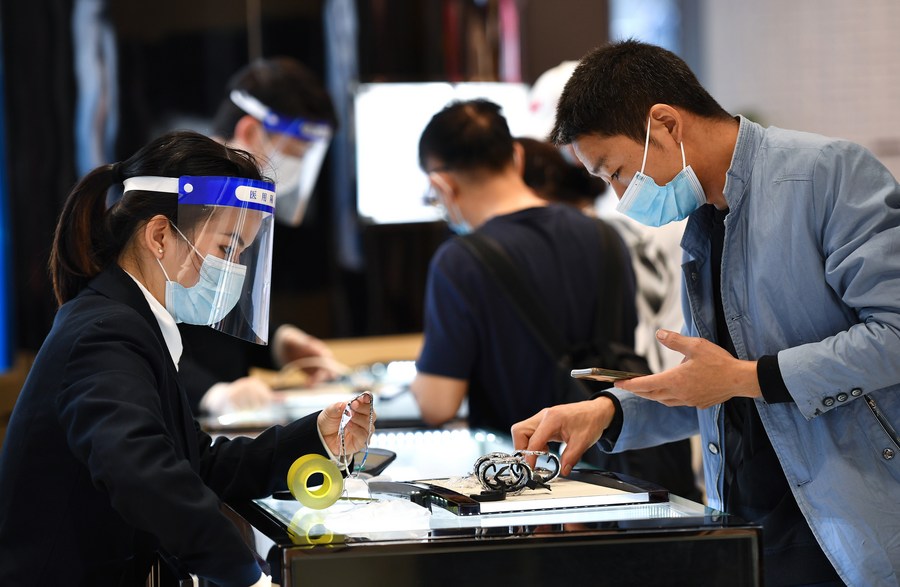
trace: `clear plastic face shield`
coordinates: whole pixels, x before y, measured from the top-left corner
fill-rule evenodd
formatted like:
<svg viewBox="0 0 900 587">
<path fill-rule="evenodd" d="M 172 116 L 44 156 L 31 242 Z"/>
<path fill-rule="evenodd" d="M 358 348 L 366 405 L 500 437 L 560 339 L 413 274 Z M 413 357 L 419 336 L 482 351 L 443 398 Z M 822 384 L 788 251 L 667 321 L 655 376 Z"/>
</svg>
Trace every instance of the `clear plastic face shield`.
<svg viewBox="0 0 900 587">
<path fill-rule="evenodd" d="M 333 130 L 328 122 L 279 115 L 246 92 L 235 90 L 230 93 L 230 100 L 242 110 L 261 122 L 270 139 L 270 145 L 266 156 L 271 169 L 269 174 L 275 178 L 279 204 L 275 214 L 277 221 L 290 226 L 298 226 L 302 221 L 332 138 Z"/>
<path fill-rule="evenodd" d="M 204 176 L 184 176 L 177 178 L 142 176 L 127 179 L 124 183 L 124 193 L 136 190 L 178 194 L 177 222 L 173 227 L 175 246 L 165 251 L 165 258 L 158 262 L 166 280 L 165 307 L 176 321 L 190 324 L 207 325 L 216 330 L 258 344 L 268 344 L 273 224 L 275 201 L 274 183 L 234 177 Z"/>
</svg>

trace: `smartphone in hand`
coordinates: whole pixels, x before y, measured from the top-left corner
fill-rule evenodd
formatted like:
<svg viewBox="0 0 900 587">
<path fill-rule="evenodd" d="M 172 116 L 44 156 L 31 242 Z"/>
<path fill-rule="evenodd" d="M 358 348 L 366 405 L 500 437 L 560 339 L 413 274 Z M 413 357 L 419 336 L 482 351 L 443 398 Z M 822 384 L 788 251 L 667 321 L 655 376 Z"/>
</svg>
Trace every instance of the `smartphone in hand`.
<svg viewBox="0 0 900 587">
<path fill-rule="evenodd" d="M 644 373 L 639 373 L 614 370 L 594 367 L 596 368 L 578 369 L 571 370 L 570 376 L 574 378 L 587 379 L 606 382 L 611 382 L 645 376 L 648 374 Z"/>
</svg>

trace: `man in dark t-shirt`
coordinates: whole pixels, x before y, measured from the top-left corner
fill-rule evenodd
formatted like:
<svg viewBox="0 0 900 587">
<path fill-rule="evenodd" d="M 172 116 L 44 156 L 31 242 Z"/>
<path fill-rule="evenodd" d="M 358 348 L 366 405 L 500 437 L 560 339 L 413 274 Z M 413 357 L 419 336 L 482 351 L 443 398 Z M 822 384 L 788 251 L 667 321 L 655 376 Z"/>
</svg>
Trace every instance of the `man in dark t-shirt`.
<svg viewBox="0 0 900 587">
<path fill-rule="evenodd" d="M 425 305 L 425 344 L 416 366 L 420 374 L 413 387 L 424 414 L 433 424 L 452 416 L 463 397 L 468 396 L 470 425 L 507 430 L 512 424 L 554 403 L 554 389 L 559 383 L 557 367 L 500 288 L 490 277 L 486 270 L 456 238 L 442 245 L 431 262 Z M 621 329 L 628 337 L 621 343 L 632 346 L 636 317 L 633 282 L 627 258 L 620 264 L 627 276 L 597 269 L 604 264 L 596 222 L 567 207 L 533 202 L 527 195 L 521 199 L 526 207 L 490 218 L 477 229 L 501 246 L 570 346 L 592 339 L 601 273 L 608 281 L 625 280 L 626 314 L 608 317 L 622 322 Z M 433 405 L 448 406 L 446 411 L 433 415 Z M 443 393 L 451 395 L 432 402 L 434 395 Z"/>
<path fill-rule="evenodd" d="M 598 269 L 604 262 L 597 222 L 561 206 L 549 206 L 523 182 L 521 145 L 515 144 L 498 106 L 485 100 L 452 103 L 434 116 L 424 130 L 419 143 L 420 164 L 430 180 L 432 202 L 441 207 L 451 228 L 462 235 L 475 229 L 503 251 L 568 345 L 591 341 L 601 277 L 613 283 L 623 282 L 624 313 L 611 319 L 623 321 L 621 331 L 627 333 L 624 344 L 632 346 L 635 323 L 634 280 L 627 258 L 620 263 L 619 275 Z M 559 369 L 483 264 L 457 239 L 451 239 L 438 250 L 431 263 L 426 294 L 424 343 L 412 389 L 427 424 L 439 425 L 454 417 L 463 400 L 468 396 L 470 425 L 506 430 L 516 421 L 555 402 Z"/>
</svg>

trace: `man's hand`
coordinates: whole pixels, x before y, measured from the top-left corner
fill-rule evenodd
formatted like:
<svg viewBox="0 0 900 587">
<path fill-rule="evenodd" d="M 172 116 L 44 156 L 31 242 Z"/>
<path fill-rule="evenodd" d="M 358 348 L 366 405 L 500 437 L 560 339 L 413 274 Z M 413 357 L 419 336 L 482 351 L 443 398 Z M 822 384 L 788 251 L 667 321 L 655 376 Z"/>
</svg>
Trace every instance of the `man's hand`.
<svg viewBox="0 0 900 587">
<path fill-rule="evenodd" d="M 736 359 L 720 347 L 702 338 L 686 337 L 671 331 L 659 330 L 656 337 L 664 346 L 684 355 L 684 359 L 680 365 L 657 374 L 616 382 L 615 387 L 658 402 L 668 406 L 691 406 L 699 408 L 707 408 L 725 401 L 733 397 L 761 397 L 755 362 Z"/>
<path fill-rule="evenodd" d="M 218 416 L 230 412 L 241 410 L 254 410 L 264 408 L 276 400 L 277 395 L 267 384 L 257 377 L 244 377 L 229 383 L 219 383 L 212 386 L 204 395 L 200 402 L 200 408 L 214 416 Z"/>
<path fill-rule="evenodd" d="M 292 325 L 286 324 L 279 327 L 274 334 L 272 344 L 272 351 L 276 364 L 282 367 L 296 361 L 300 363 L 309 363 L 300 368 L 307 374 L 309 385 L 332 379 L 338 374 L 334 368 L 333 353 L 323 341 Z M 321 358 L 321 361 L 316 361 L 315 358 Z M 303 362 L 302 359 L 310 359 Z"/>
<path fill-rule="evenodd" d="M 364 394 L 351 401 L 349 408 L 352 412 L 352 417 L 345 427 L 344 449 L 347 456 L 351 455 L 364 448 L 371 432 L 369 428 L 370 422 L 371 396 Z M 346 402 L 340 402 L 328 406 L 319 413 L 317 420 L 319 431 L 333 455 L 340 455 L 341 449 L 339 430 L 342 417 L 347 404 Z M 372 415 L 373 429 L 375 417 L 374 411 Z"/>
<path fill-rule="evenodd" d="M 515 450 L 547 450 L 548 443 L 554 441 L 565 442 L 566 446 L 561 458 L 561 474 L 568 475 L 586 450 L 595 444 L 612 421 L 615 409 L 613 401 L 607 397 L 600 397 L 596 399 L 546 408 L 531 417 L 512 426 L 511 433 Z"/>
</svg>

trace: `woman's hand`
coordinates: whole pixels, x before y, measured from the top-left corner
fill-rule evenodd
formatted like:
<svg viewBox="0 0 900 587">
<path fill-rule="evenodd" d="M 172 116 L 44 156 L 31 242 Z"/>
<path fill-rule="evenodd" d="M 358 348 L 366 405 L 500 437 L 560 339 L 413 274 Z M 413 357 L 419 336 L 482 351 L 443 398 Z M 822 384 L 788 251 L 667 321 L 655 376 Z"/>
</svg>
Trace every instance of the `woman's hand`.
<svg viewBox="0 0 900 587">
<path fill-rule="evenodd" d="M 349 402 L 341 402 L 330 405 L 320 412 L 317 421 L 319 430 L 330 451 L 335 455 L 341 455 L 341 445 L 339 431 L 346 410 L 350 415 L 344 429 L 344 454 L 349 456 L 365 448 L 370 435 L 374 430 L 374 422 L 376 417 L 372 403 L 372 395 L 367 393 L 359 396 Z"/>
</svg>

